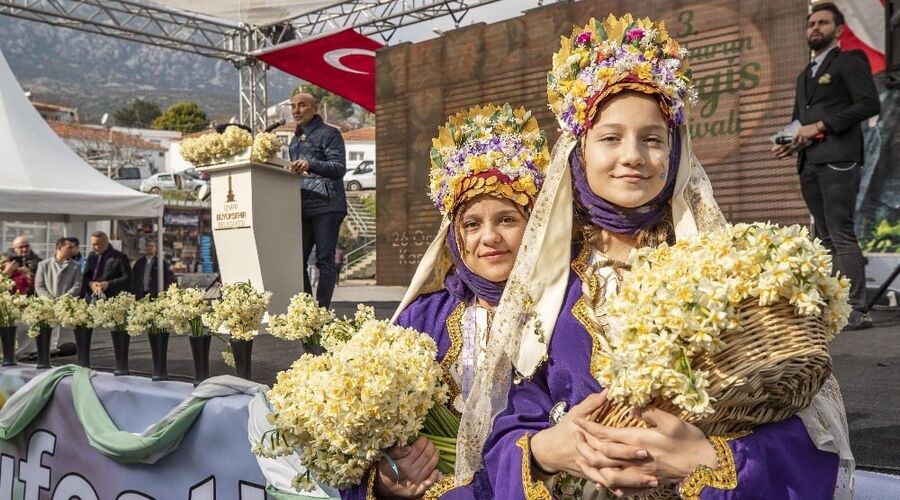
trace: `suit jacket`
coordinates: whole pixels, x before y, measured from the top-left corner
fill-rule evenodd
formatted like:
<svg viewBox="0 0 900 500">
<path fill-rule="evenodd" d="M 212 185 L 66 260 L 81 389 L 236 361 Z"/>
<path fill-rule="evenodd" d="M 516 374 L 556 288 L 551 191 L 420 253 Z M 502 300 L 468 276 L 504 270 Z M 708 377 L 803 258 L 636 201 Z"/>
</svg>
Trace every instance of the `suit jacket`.
<svg viewBox="0 0 900 500">
<path fill-rule="evenodd" d="M 51 282 L 50 270 L 56 257 L 50 257 L 39 262 L 34 283 L 36 295 L 43 296 L 58 297 L 66 294 L 77 296 L 81 293 L 82 287 L 82 274 L 78 262 L 69 259 L 67 266 L 60 271 L 56 279 L 55 283 Z"/>
<path fill-rule="evenodd" d="M 149 294 L 154 298 L 158 296 L 158 268 L 159 258 L 155 258 L 152 263 L 150 273 L 149 288 L 145 290 L 143 286 L 143 280 L 144 274 L 147 264 L 147 257 L 145 256 L 137 260 L 134 265 L 132 272 L 132 293 L 139 299 Z M 174 280 L 174 276 L 170 269 L 169 263 L 164 261 L 163 269 L 164 281 L 164 291 Z"/>
<path fill-rule="evenodd" d="M 131 287 L 131 269 L 129 259 L 122 253 L 110 247 L 110 254 L 108 258 L 103 259 L 100 271 L 96 280 L 93 279 L 93 273 L 98 261 L 100 257 L 97 253 L 91 252 L 88 257 L 83 276 L 84 297 L 89 298 L 91 295 L 90 283 L 94 281 L 108 281 L 109 285 L 105 293 L 106 297 L 112 297 L 123 291 L 129 291 Z"/>
<path fill-rule="evenodd" d="M 824 140 L 813 143 L 798 154 L 798 170 L 806 162 L 819 164 L 833 162 L 863 162 L 863 138 L 859 123 L 881 112 L 879 99 L 867 59 L 862 51 L 855 50 L 843 52 L 838 47 L 828 53 L 814 77 L 810 77 L 808 67 L 798 76 L 793 115 L 803 126 L 822 120 L 826 128 Z"/>
</svg>

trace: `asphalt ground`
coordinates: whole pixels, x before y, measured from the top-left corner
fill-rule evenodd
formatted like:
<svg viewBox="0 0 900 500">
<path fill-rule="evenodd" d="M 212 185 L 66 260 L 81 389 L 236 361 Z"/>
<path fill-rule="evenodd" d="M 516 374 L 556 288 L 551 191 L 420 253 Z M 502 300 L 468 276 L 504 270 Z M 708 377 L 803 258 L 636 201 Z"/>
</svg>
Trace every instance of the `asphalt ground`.
<svg viewBox="0 0 900 500">
<path fill-rule="evenodd" d="M 873 311 L 874 327 L 867 330 L 841 333 L 832 343 L 833 369 L 842 389 L 851 432 L 851 443 L 859 468 L 900 475 L 900 309 Z M 260 335 L 254 340 L 252 360 L 252 380 L 272 386 L 278 372 L 289 367 L 303 352 L 301 344 L 283 341 L 267 335 Z M 332 307 L 340 314 L 353 315 L 358 301 L 348 300 L 354 296 L 374 307 L 379 318 L 390 318 L 402 295 L 398 289 L 380 290 L 375 287 L 342 287 Z M 171 379 L 191 382 L 193 375 L 193 365 L 187 337 L 171 336 L 168 350 L 168 370 Z M 114 364 L 112 345 L 107 331 L 97 331 L 93 338 L 91 360 L 94 369 L 112 371 Z M 130 368 L 133 374 L 150 374 L 152 369 L 150 350 L 146 336 L 132 338 L 130 350 Z M 220 353 L 225 344 L 213 338 L 210 359 L 210 375 L 231 374 L 233 369 L 225 365 Z M 74 362 L 74 357 L 53 357 L 53 365 Z"/>
</svg>

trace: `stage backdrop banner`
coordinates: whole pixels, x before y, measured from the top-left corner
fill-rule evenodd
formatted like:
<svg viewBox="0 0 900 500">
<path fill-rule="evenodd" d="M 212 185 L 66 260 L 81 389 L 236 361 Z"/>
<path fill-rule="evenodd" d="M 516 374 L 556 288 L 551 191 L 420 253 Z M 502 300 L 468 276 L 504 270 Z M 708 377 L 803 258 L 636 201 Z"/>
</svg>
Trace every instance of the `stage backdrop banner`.
<svg viewBox="0 0 900 500">
<path fill-rule="evenodd" d="M 406 285 L 439 225 L 439 214 L 428 198 L 430 143 L 438 128 L 451 114 L 475 105 L 506 102 L 532 110 L 552 145 L 560 132 L 547 104 L 546 76 L 561 35 L 570 35 L 573 25 L 584 25 L 590 18 L 630 12 L 636 17 L 663 18 L 670 33 L 691 50 L 690 63 L 701 100 L 690 113 L 689 127 L 695 153 L 706 168 L 723 211 L 732 222 L 767 220 L 784 224 L 809 222 L 809 215 L 801 197 L 795 161 L 777 161 L 772 155 L 770 137 L 791 120 L 796 78 L 810 60 L 805 37 L 807 2 L 717 0 L 711 1 L 688 0 L 608 1 L 562 2 L 530 10 L 522 16 L 489 25 L 477 24 L 449 32 L 434 40 L 379 49 L 376 61 L 378 195 L 377 280 L 381 285 Z"/>
<path fill-rule="evenodd" d="M 37 499 L 131 500 L 182 498 L 192 500 L 230 498 L 245 500 L 262 500 L 266 498 L 265 481 L 245 437 L 248 417 L 247 406 L 255 390 L 248 382 L 233 384 L 231 380 L 213 381 L 195 389 L 182 382 L 154 382 L 142 377 L 116 377 L 70 366 L 42 372 L 29 367 L 13 367 L 0 370 L 0 386 L 9 389 L 19 387 L 0 412 L 0 433 L 8 439 L 0 441 L 0 498 Z"/>
</svg>

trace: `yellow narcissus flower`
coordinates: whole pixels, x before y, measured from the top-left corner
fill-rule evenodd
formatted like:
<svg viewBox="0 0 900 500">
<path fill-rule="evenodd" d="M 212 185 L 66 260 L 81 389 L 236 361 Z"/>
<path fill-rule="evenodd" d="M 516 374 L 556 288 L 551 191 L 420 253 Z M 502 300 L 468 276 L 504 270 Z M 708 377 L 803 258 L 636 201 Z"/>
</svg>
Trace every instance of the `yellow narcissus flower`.
<svg viewBox="0 0 900 500">
<path fill-rule="evenodd" d="M 602 344 L 606 361 L 599 364 L 595 375 L 614 400 L 639 407 L 659 395 L 667 397 L 684 410 L 700 415 L 710 414 L 713 410 L 705 389 L 708 385 L 707 373 L 690 370 L 690 359 L 702 353 L 715 354 L 725 347 L 721 339 L 723 332 L 741 330 L 737 306 L 749 299 L 756 299 L 761 307 L 784 301 L 795 306 L 796 315 L 817 316 L 824 321 L 829 339 L 844 327 L 850 310 L 847 300 L 849 284 L 846 278 L 831 276 L 831 259 L 818 241 L 811 240 L 806 229 L 796 226 L 783 228 L 770 224 L 739 224 L 669 245 L 640 249 L 635 252 L 629 278 L 608 303 L 609 329 Z"/>
<path fill-rule="evenodd" d="M 288 369 L 278 374 L 276 383 L 267 395 L 272 411 L 267 419 L 276 428 L 274 441 L 281 443 L 278 448 L 258 450 L 268 455 L 288 454 L 296 450 L 304 464 L 318 481 L 337 488 L 344 488 L 361 483 L 367 470 L 381 457 L 382 450 L 397 445 L 406 445 L 416 438 L 430 409 L 447 401 L 447 392 L 441 381 L 442 370 L 435 360 L 437 346 L 428 335 L 383 321 L 368 320 L 356 326 L 347 341 L 336 345 L 334 350 L 320 356 L 304 355 Z M 299 475 L 293 482 L 300 489 L 314 486 L 309 475 Z"/>
</svg>

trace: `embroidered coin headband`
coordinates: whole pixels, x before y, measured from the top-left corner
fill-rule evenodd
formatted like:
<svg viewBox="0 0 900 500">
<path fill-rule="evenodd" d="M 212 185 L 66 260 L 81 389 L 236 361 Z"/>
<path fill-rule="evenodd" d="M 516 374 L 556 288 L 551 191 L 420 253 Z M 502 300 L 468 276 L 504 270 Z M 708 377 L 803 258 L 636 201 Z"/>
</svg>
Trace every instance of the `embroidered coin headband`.
<svg viewBox="0 0 900 500">
<path fill-rule="evenodd" d="M 552 68 L 548 75 L 547 89 L 550 106 L 563 130 L 582 138 L 594 119 L 598 106 L 607 96 L 626 90 L 632 90 L 659 96 L 661 112 L 673 128 L 685 123 L 685 104 L 696 102 L 696 90 L 690 85 L 691 73 L 688 67 L 687 50 L 669 36 L 663 21 L 656 22 L 646 19 L 634 20 L 629 13 L 621 17 L 609 16 L 602 22 L 592 18 L 584 27 L 575 27 L 571 37 L 562 37 L 560 49 L 553 56 Z"/>
<path fill-rule="evenodd" d="M 521 108 L 514 110 L 508 103 L 501 107 L 492 105 L 473 108 L 450 117 L 447 123 L 440 127 L 431 150 L 430 197 L 443 216 L 448 217 L 464 202 L 482 194 L 510 199 L 522 207 L 530 207 L 541 187 L 550 156 L 545 137 L 531 113 Z"/>
</svg>

